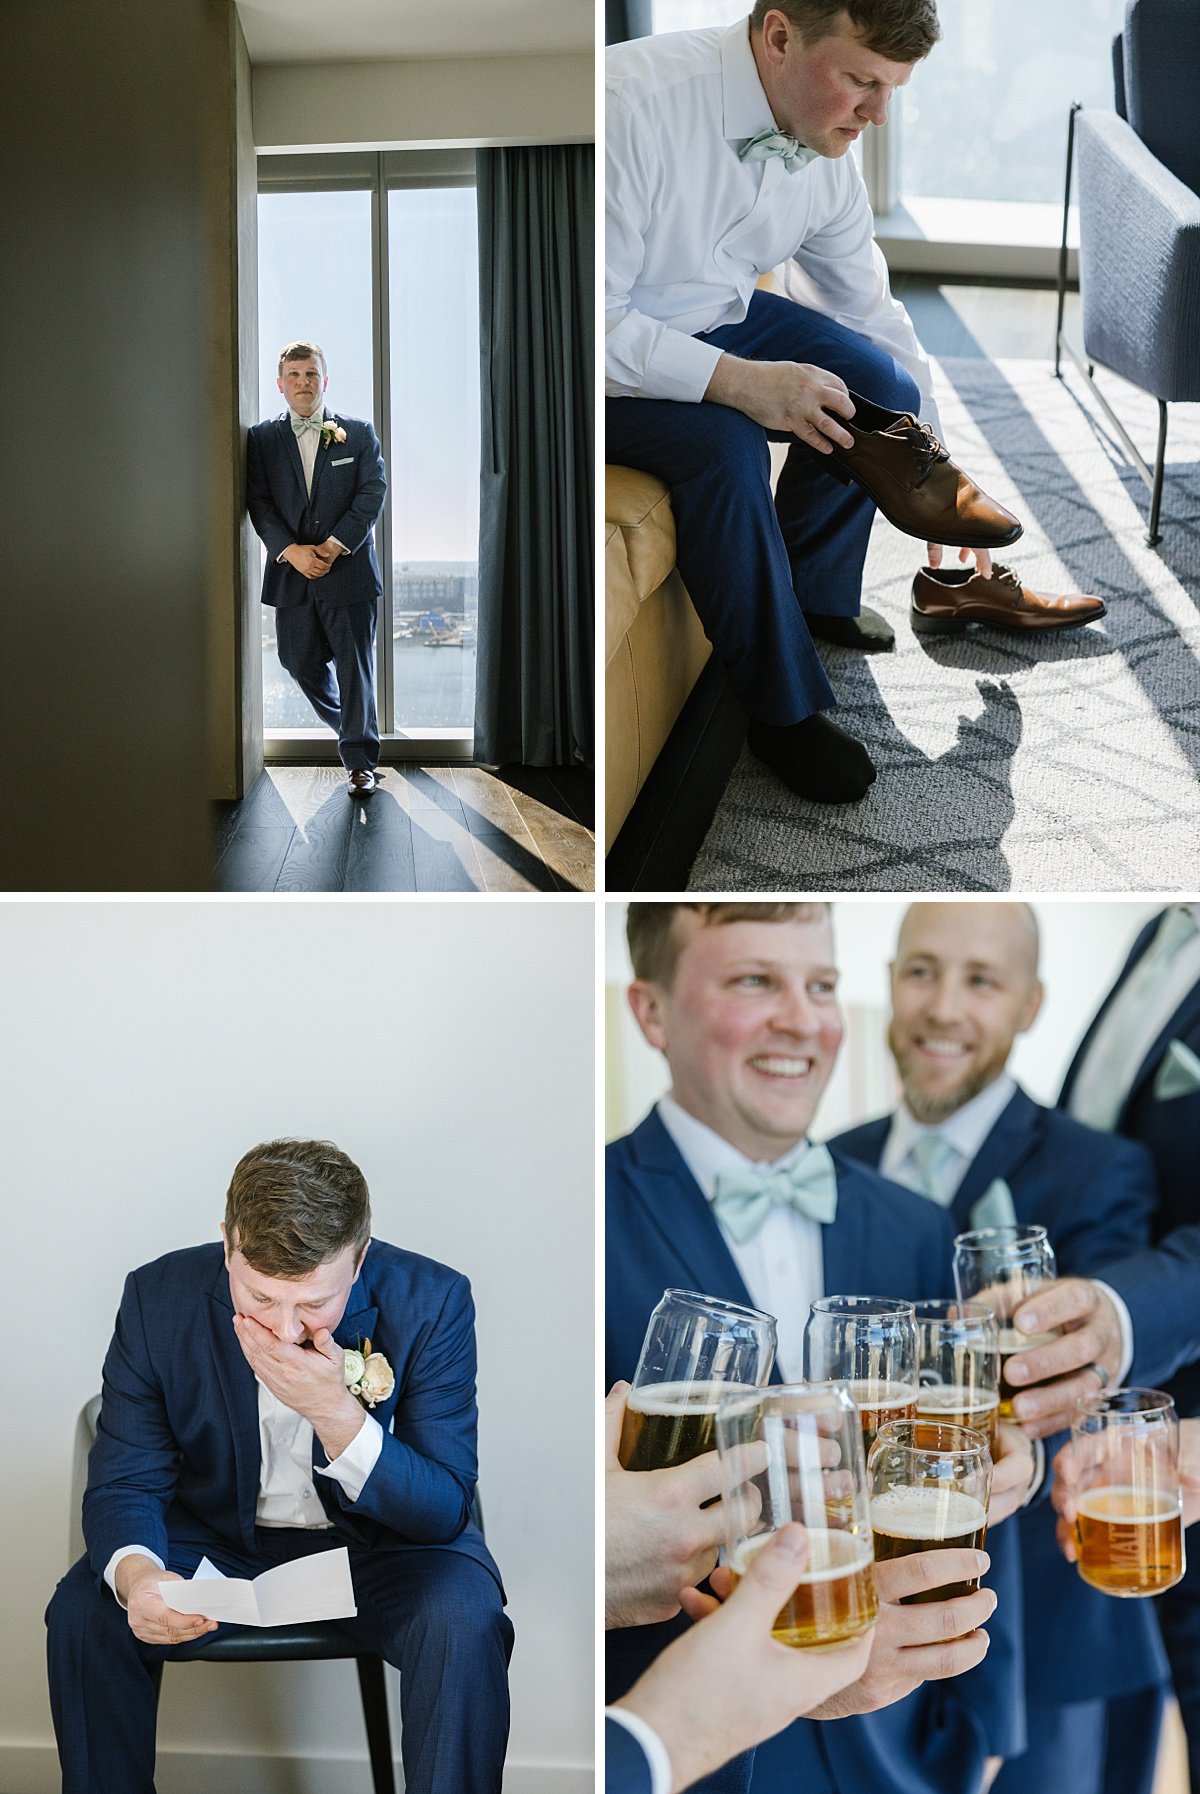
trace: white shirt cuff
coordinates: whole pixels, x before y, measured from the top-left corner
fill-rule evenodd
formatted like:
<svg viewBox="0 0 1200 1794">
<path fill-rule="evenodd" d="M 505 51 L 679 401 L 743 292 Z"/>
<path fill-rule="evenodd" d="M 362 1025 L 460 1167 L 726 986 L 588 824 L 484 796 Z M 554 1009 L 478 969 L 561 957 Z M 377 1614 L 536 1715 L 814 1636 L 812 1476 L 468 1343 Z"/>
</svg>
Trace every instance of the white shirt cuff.
<svg viewBox="0 0 1200 1794">
<path fill-rule="evenodd" d="M 716 345 L 674 329 L 663 329 L 646 360 L 645 394 L 680 402 L 701 402 L 724 351 Z"/>
<path fill-rule="evenodd" d="M 640 1744 L 646 1756 L 651 1772 L 651 1794 L 670 1794 L 671 1774 L 669 1758 L 665 1747 L 658 1735 L 646 1721 L 626 1708 L 609 1706 L 606 1710 L 606 1717 L 623 1726 Z"/>
<path fill-rule="evenodd" d="M 162 1570 L 167 1569 L 160 1557 L 148 1548 L 137 1543 L 127 1547 L 121 1548 L 114 1552 L 103 1573 L 104 1580 L 108 1585 L 121 1606 L 125 1609 L 125 1603 L 121 1601 L 116 1589 L 115 1576 L 116 1568 L 123 1559 L 131 1555 L 141 1555 L 150 1559 Z"/>
<path fill-rule="evenodd" d="M 349 554 L 350 552 L 346 545 L 337 538 L 332 535 L 329 539 L 334 542 L 341 551 L 345 554 Z"/>
<path fill-rule="evenodd" d="M 1132 1365 L 1134 1353 L 1134 1344 L 1132 1322 L 1126 1303 L 1113 1287 L 1095 1277 L 1092 1281 L 1097 1289 L 1101 1290 L 1111 1301 L 1116 1312 L 1121 1332 L 1122 1353 L 1113 1388 L 1124 1385 Z"/>
<path fill-rule="evenodd" d="M 326 1466 L 315 1465 L 316 1472 L 329 1477 L 342 1487 L 351 1501 L 357 1501 L 381 1454 L 383 1442 L 383 1429 L 373 1416 L 365 1414 L 363 1423 L 355 1437 L 340 1455 Z"/>
</svg>

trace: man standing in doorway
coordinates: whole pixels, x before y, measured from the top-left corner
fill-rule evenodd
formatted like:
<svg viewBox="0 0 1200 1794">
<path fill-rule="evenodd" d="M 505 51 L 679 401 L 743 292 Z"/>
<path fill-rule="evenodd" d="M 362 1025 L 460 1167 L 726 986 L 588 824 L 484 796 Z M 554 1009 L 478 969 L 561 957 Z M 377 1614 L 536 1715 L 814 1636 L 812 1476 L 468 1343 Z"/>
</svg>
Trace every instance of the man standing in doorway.
<svg viewBox="0 0 1200 1794">
<path fill-rule="evenodd" d="M 366 796 L 375 789 L 379 747 L 374 678 L 374 651 L 377 603 L 383 587 L 372 535 L 387 489 L 379 441 L 370 422 L 336 416 L 323 405 L 328 376 L 325 355 L 316 343 L 295 341 L 281 350 L 276 383 L 288 406 L 286 414 L 249 430 L 247 458 L 247 510 L 268 552 L 261 601 L 275 607 L 279 658 L 320 718 L 336 733 L 352 796 Z"/>
</svg>

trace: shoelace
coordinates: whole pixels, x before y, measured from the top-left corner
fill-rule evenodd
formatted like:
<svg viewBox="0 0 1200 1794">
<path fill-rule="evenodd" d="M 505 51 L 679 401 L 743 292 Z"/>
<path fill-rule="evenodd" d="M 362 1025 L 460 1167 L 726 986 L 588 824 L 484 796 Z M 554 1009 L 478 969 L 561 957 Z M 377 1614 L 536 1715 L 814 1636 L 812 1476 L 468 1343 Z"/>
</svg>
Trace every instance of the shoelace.
<svg viewBox="0 0 1200 1794">
<path fill-rule="evenodd" d="M 949 459 L 948 453 L 928 423 L 920 423 L 909 414 L 884 430 L 883 434 L 892 434 L 910 441 L 912 447 L 925 457 L 918 483 L 922 485 L 938 462 Z"/>
<path fill-rule="evenodd" d="M 1019 591 L 1021 587 L 1021 582 L 1017 574 L 1004 565 L 997 563 L 992 564 L 992 578 L 997 582 L 1012 586 Z"/>
</svg>

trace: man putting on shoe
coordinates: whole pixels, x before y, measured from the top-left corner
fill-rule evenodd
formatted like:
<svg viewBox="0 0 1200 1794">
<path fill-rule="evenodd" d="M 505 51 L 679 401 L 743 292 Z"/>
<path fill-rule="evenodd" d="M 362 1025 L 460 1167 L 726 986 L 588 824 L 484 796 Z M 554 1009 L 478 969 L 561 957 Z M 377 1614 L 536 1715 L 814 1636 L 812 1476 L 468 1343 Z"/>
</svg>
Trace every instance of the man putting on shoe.
<svg viewBox="0 0 1200 1794">
<path fill-rule="evenodd" d="M 856 802 L 876 776 L 865 748 L 822 714 L 836 703 L 811 637 L 870 650 L 893 645 L 884 619 L 861 608 L 861 578 L 875 508 L 923 542 L 936 569 L 945 544 L 977 552 L 973 618 L 983 621 L 978 588 L 992 582 L 989 549 L 1014 542 L 1023 526 L 957 470 L 940 444 L 928 362 L 904 308 L 892 297 L 863 182 L 849 147 L 871 125 L 884 123 L 890 98 L 940 37 L 935 0 L 758 0 L 751 17 L 735 25 L 626 42 L 607 53 L 607 459 L 655 473 L 671 487 L 680 572 L 709 638 L 750 718 L 749 745 L 794 791 L 821 802 Z M 792 443 L 773 498 L 769 483 L 769 439 Z M 786 262 L 786 296 L 756 288 L 758 277 Z M 986 619 L 1007 623 L 1003 586 Z M 940 624 L 958 601 L 949 585 Z"/>
<path fill-rule="evenodd" d="M 386 494 L 386 478 L 378 438 L 369 422 L 339 417 L 323 406 L 328 377 L 325 356 L 318 344 L 296 341 L 286 346 L 279 357 L 277 384 L 289 408 L 280 418 L 250 428 L 247 449 L 247 510 L 268 552 L 261 601 L 275 607 L 279 658 L 322 721 L 335 731 L 352 796 L 366 796 L 375 789 L 379 747 L 374 675 L 375 614 L 382 585 L 372 532 Z"/>
</svg>

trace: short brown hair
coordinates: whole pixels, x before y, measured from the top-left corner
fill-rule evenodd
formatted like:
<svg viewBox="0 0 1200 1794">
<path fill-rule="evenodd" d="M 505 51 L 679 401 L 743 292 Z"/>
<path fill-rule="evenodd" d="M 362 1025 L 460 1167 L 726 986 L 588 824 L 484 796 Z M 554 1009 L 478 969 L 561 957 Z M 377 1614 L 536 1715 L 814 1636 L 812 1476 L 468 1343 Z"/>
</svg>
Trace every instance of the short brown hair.
<svg viewBox="0 0 1200 1794">
<path fill-rule="evenodd" d="M 751 31 L 761 32 L 768 11 L 781 11 L 797 29 L 804 43 L 811 43 L 833 32 L 839 14 L 846 13 L 865 48 L 898 63 L 914 63 L 927 56 L 941 35 L 935 0 L 756 0 L 751 17 Z"/>
<path fill-rule="evenodd" d="M 301 340 L 288 343 L 280 352 L 277 373 L 281 379 L 285 363 L 290 361 L 315 360 L 319 363 L 323 378 L 328 378 L 327 364 L 324 352 L 317 343 Z"/>
<path fill-rule="evenodd" d="M 228 1247 L 240 1250 L 247 1263 L 264 1276 L 300 1277 L 337 1257 L 349 1245 L 359 1254 L 370 1238 L 370 1203 L 366 1180 L 357 1166 L 330 1141 L 283 1139 L 255 1146 L 237 1164 L 227 1193 L 225 1224 Z"/>
<path fill-rule="evenodd" d="M 832 907 L 826 902 L 768 902 L 680 903 L 637 902 L 628 904 L 626 932 L 635 977 L 668 987 L 673 977 L 682 944 L 673 923 L 679 911 L 696 913 L 707 926 L 744 921 L 773 922 L 816 920 L 821 912 L 829 913 Z"/>
</svg>

